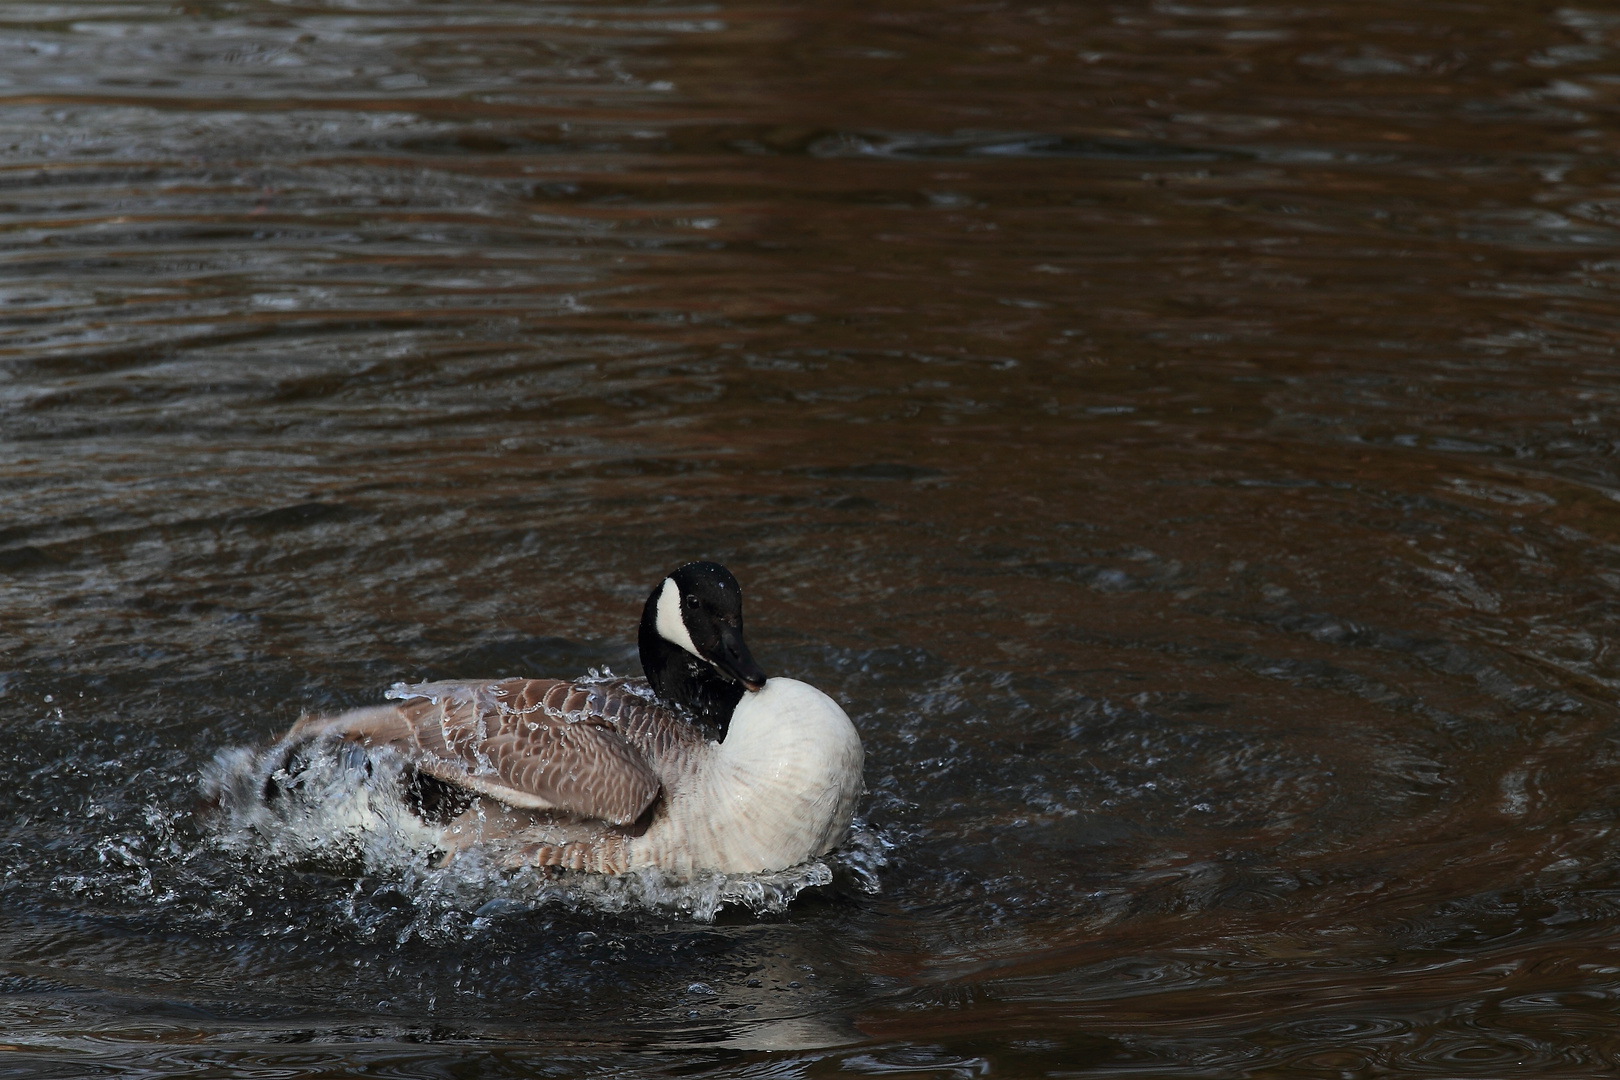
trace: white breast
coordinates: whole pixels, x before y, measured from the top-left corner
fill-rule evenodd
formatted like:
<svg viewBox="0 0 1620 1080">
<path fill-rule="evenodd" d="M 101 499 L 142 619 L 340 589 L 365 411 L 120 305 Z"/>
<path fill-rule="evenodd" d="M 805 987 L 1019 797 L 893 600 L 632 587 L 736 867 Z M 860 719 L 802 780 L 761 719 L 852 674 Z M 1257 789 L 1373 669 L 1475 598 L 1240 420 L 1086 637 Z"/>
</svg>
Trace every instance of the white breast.
<svg viewBox="0 0 1620 1080">
<path fill-rule="evenodd" d="M 691 774 L 665 786 L 669 810 L 629 847 L 632 864 L 655 864 L 680 873 L 705 868 L 737 873 L 783 869 L 824 853 L 843 840 L 862 789 L 863 748 L 855 728 L 839 705 L 816 688 L 792 679 L 775 678 L 757 692 L 744 694 L 733 714 L 726 739 L 701 758 Z"/>
</svg>

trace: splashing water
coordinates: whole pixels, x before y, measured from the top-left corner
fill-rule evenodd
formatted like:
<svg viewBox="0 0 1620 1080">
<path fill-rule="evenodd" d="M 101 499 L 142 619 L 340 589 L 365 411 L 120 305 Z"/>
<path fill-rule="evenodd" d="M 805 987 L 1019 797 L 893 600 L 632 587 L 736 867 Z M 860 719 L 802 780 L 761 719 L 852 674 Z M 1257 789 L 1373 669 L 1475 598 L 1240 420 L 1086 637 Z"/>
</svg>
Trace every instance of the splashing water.
<svg viewBox="0 0 1620 1080">
<path fill-rule="evenodd" d="M 601 875 L 503 865 L 498 852 L 475 846 L 443 862 L 438 833 L 415 814 L 407 801 L 404 760 L 392 749 L 315 743 L 290 754 L 284 745 L 257 751 L 241 747 L 221 751 L 204 770 L 201 786 L 212 845 L 263 870 L 278 866 L 311 868 L 381 880 L 373 891 L 391 893 L 394 907 L 406 902 L 415 914 L 394 932 L 402 939 L 481 931 L 498 918 L 548 905 L 614 914 L 643 911 L 709 923 L 727 906 L 759 914 L 781 914 L 806 890 L 838 885 L 871 895 L 880 891 L 878 871 L 887 864 L 891 841 L 859 820 L 838 852 L 778 871 L 744 874 L 705 872 L 679 879 L 654 866 L 619 875 Z M 362 886 L 357 880 L 346 911 L 365 936 L 376 932 L 380 924 L 353 904 Z"/>
</svg>

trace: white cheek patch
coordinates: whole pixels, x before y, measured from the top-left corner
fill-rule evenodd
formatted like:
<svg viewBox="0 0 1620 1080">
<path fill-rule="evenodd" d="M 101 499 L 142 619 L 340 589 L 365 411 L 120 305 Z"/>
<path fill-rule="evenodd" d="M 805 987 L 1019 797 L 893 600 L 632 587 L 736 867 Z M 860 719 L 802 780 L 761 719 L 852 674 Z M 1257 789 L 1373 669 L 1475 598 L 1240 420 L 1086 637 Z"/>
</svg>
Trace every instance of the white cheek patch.
<svg viewBox="0 0 1620 1080">
<path fill-rule="evenodd" d="M 681 613 L 681 598 L 679 589 L 672 579 L 666 578 L 659 596 L 655 626 L 659 635 L 666 640 L 679 646 L 694 656 L 700 656 L 684 623 Z"/>
</svg>

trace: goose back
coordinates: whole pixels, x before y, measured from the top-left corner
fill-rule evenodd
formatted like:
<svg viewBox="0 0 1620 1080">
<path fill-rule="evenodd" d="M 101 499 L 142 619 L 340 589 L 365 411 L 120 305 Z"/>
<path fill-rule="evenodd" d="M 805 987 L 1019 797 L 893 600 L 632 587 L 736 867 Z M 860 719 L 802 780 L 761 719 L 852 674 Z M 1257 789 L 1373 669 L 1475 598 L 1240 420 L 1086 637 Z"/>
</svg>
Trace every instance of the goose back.
<svg viewBox="0 0 1620 1080">
<path fill-rule="evenodd" d="M 651 698 L 638 679 L 594 683 L 515 679 L 472 683 L 430 683 L 396 687 L 388 694 L 400 703 L 357 710 L 334 717 L 301 720 L 285 737 L 288 744 L 332 736 L 369 747 L 388 747 L 403 756 L 417 771 L 523 810 L 545 811 L 623 825 L 636 821 L 658 797 L 667 773 L 680 773 L 683 760 L 706 740 L 701 729 L 676 717 Z"/>
</svg>

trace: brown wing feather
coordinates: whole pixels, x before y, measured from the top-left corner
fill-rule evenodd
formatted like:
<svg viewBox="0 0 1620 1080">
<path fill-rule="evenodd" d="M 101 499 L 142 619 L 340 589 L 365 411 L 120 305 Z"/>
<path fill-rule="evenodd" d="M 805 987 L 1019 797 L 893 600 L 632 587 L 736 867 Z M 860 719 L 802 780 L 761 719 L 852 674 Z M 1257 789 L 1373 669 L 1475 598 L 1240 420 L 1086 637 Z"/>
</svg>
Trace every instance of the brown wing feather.
<svg viewBox="0 0 1620 1080">
<path fill-rule="evenodd" d="M 511 680 L 487 683 L 427 684 L 402 691 L 402 704 L 359 710 L 334 718 L 299 721 L 288 738 L 339 737 L 366 745 L 389 745 L 408 757 L 421 771 L 517 807 L 557 811 L 623 824 L 635 821 L 657 796 L 661 784 L 653 767 L 604 713 L 622 711 L 621 694 L 555 680 Z"/>
</svg>

